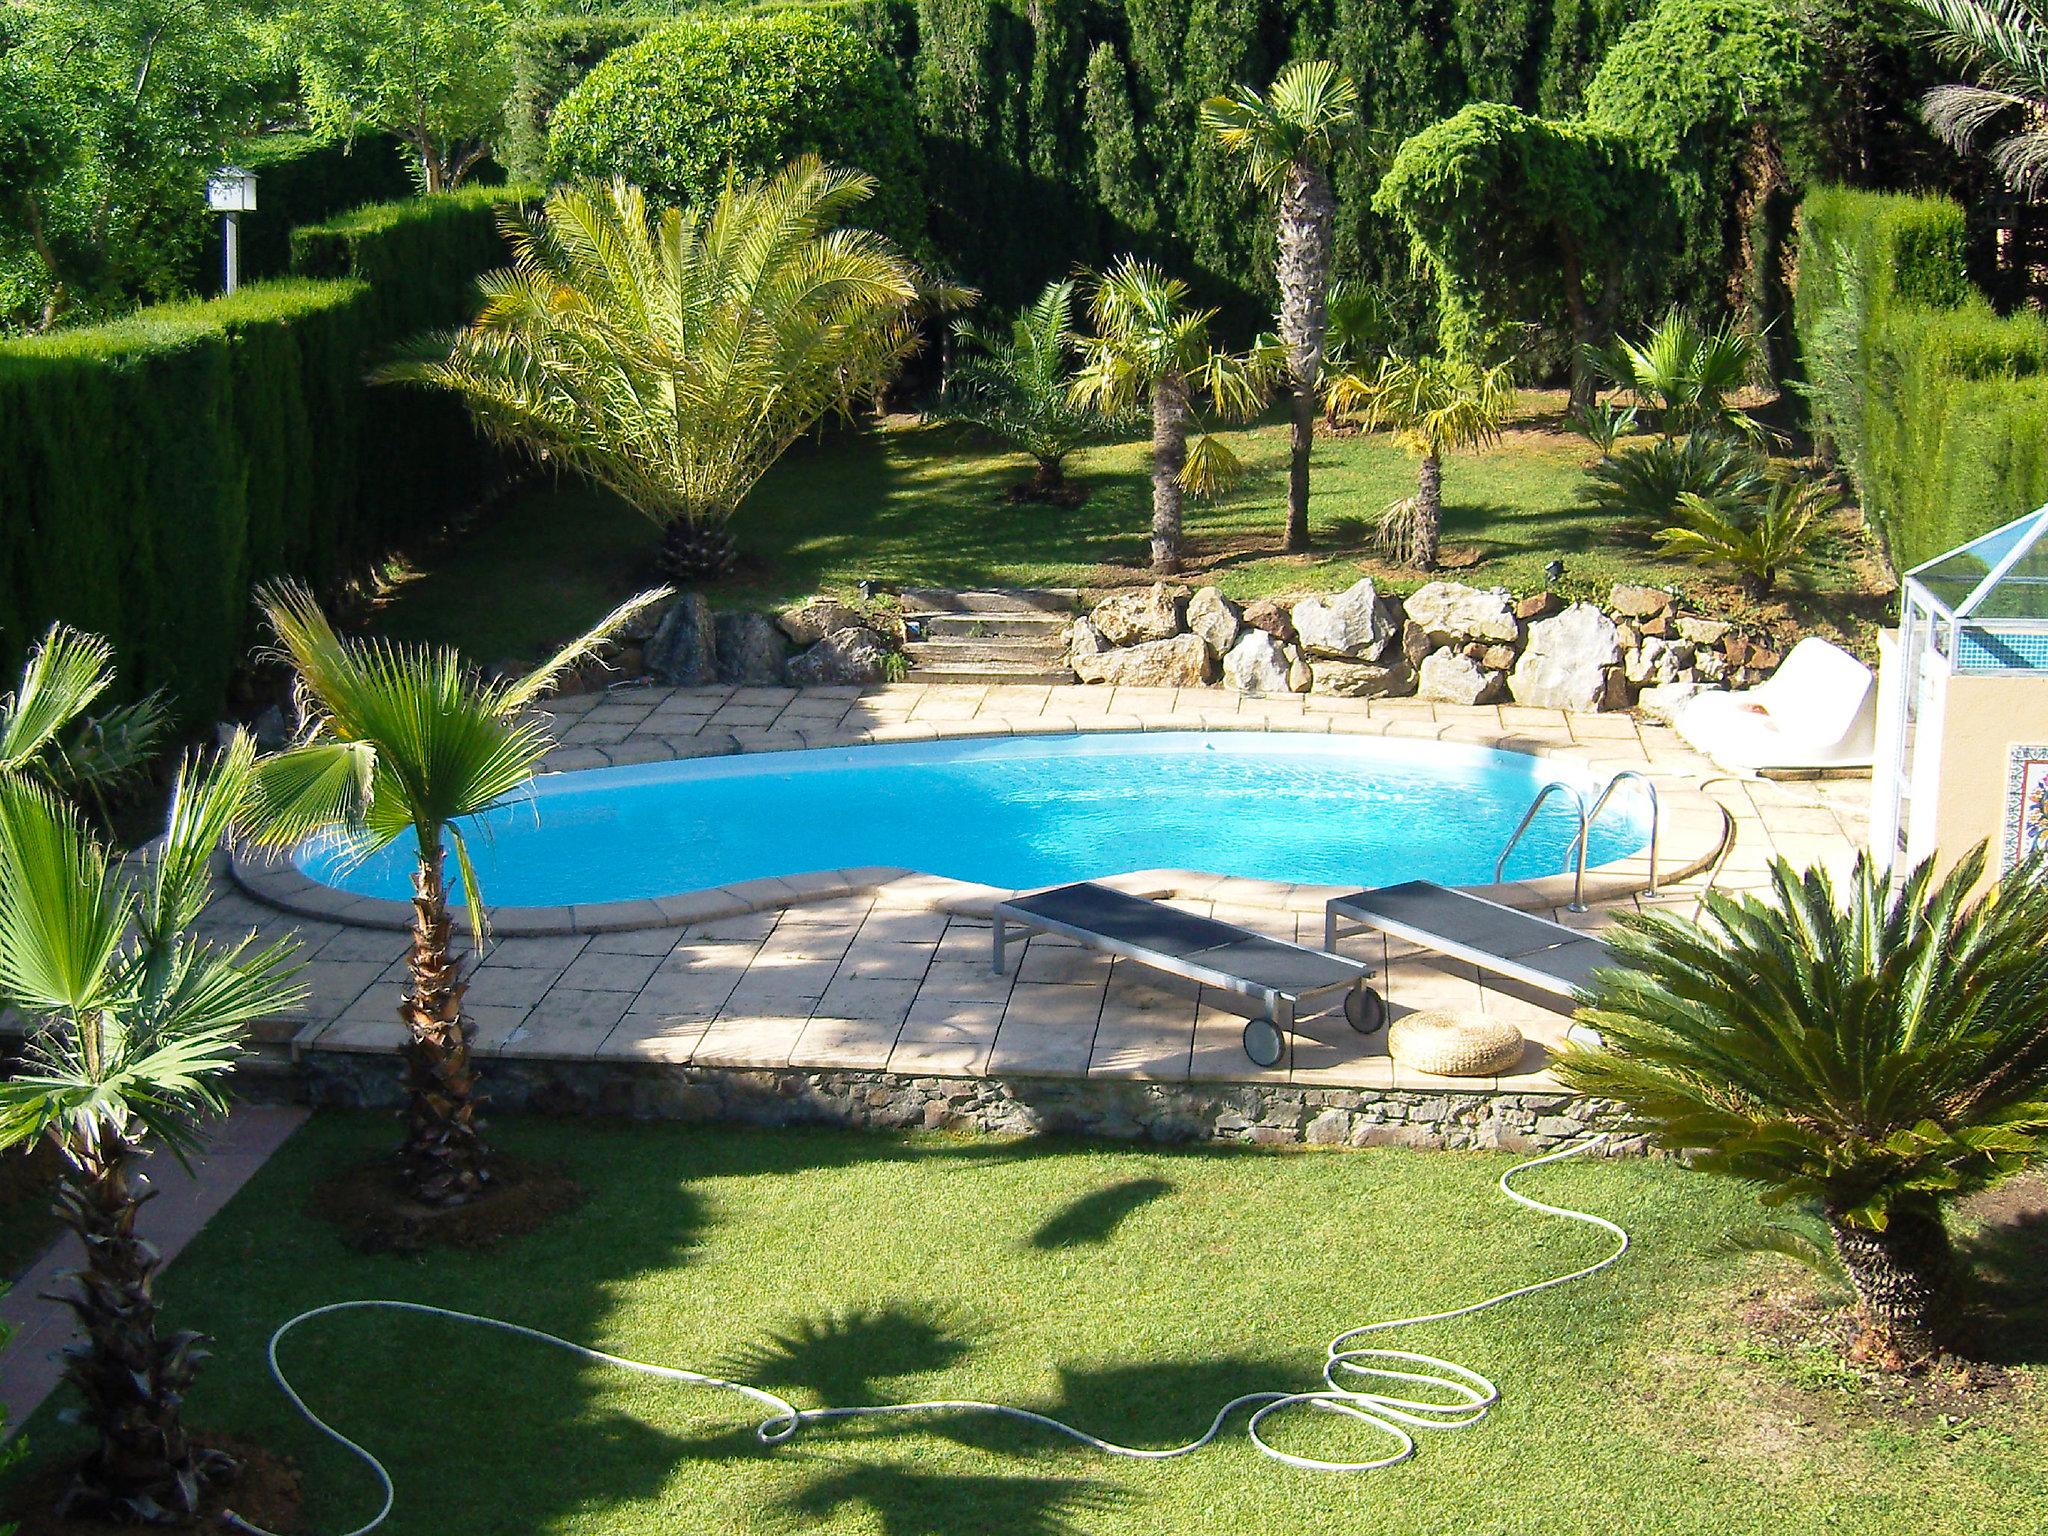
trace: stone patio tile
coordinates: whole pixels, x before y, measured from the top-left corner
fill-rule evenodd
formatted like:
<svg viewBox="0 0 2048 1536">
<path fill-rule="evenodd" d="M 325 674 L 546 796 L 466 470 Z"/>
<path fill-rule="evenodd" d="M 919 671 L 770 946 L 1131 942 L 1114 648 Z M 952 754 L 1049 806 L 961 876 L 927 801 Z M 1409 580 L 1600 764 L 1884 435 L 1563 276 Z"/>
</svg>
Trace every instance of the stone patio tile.
<svg viewBox="0 0 2048 1536">
<path fill-rule="evenodd" d="M 543 968 L 563 969 L 580 954 L 591 941 L 589 936 L 574 934 L 528 937 L 508 937 L 494 943 L 485 958 L 484 967 Z"/>
<path fill-rule="evenodd" d="M 868 943 L 864 937 L 847 952 L 835 979 L 892 980 L 921 981 L 931 966 L 935 945 L 929 943 L 891 942 Z"/>
<path fill-rule="evenodd" d="M 317 949 L 309 948 L 301 953 L 321 961 L 368 961 L 386 964 L 402 958 L 409 948 L 409 935 L 401 930 L 364 928 L 338 924 L 324 925 L 307 922 L 303 925 L 309 939 L 315 931 L 323 935 Z"/>
<path fill-rule="evenodd" d="M 1093 1024 L 1036 1022 L 1014 1016 L 1007 1016 L 987 1056 L 985 1071 L 990 1074 L 1083 1076 L 1087 1073 L 1095 1032 Z"/>
<path fill-rule="evenodd" d="M 1295 1065 L 1289 1080 L 1304 1086 L 1319 1087 L 1347 1087 L 1384 1090 L 1392 1086 L 1394 1063 L 1382 1050 L 1361 1054 L 1304 1040 L 1297 1042 Z"/>
<path fill-rule="evenodd" d="M 1242 1041 L 1246 1020 L 1233 1012 L 1205 1003 L 1196 1023 L 1189 1063 L 1189 1075 L 1192 1079 L 1264 1082 L 1285 1082 L 1287 1078 L 1285 1059 L 1274 1069 L 1259 1069 L 1244 1052 Z"/>
<path fill-rule="evenodd" d="M 673 928 L 654 928 L 593 934 L 588 945 L 585 955 L 627 955 L 660 958 L 665 956 L 676 946 L 677 934 Z"/>
<path fill-rule="evenodd" d="M 1567 727 L 1576 740 L 1605 742 L 1637 739 L 1634 719 L 1626 714 L 1607 714 L 1568 713 L 1565 718 Z"/>
<path fill-rule="evenodd" d="M 321 1032 L 316 1038 L 321 1049 L 367 1052 L 395 1052 L 407 1041 L 409 1031 L 393 1016 L 380 1021 L 369 1019 L 339 1020 Z"/>
<path fill-rule="evenodd" d="M 879 1071 L 887 1066 L 898 1035 L 895 1027 L 868 1020 L 847 1019 L 820 1016 L 811 1018 L 791 1049 L 790 1064 L 811 1068 Z"/>
<path fill-rule="evenodd" d="M 994 1040 L 1003 1019 L 1004 1009 L 1000 1002 L 958 1002 L 921 997 L 912 1006 L 901 1028 L 902 1037 L 933 1041 Z"/>
<path fill-rule="evenodd" d="M 744 975 L 740 967 L 684 971 L 659 970 L 632 999 L 629 1012 L 670 1012 L 710 1019 L 725 1006 Z"/>
<path fill-rule="evenodd" d="M 757 945 L 763 942 L 776 925 L 778 915 L 774 910 L 743 913 L 691 925 L 684 930 L 682 937 L 685 942 L 741 943 Z"/>
<path fill-rule="evenodd" d="M 785 1066 L 808 1021 L 809 1017 L 745 1012 L 729 1017 L 723 1017 L 706 1029 L 692 1057 L 693 1064 L 733 1066 Z"/>
<path fill-rule="evenodd" d="M 911 714 L 910 719 L 917 722 L 966 721 L 976 718 L 981 706 L 978 699 L 928 697 L 919 702 Z"/>
<path fill-rule="evenodd" d="M 970 1003 L 1003 1003 L 1009 999 L 1016 981 L 1014 974 L 995 972 L 983 958 L 979 963 L 935 961 L 923 977 L 919 1000 Z M 985 951 L 988 940 L 984 938 L 982 947 Z"/>
<path fill-rule="evenodd" d="M 1085 1027 L 1092 1033 L 1100 1017 L 1105 989 L 1102 985 L 1088 987 L 1064 984 L 1042 984 L 1020 981 L 1011 992 L 1004 1018 L 1005 1028 L 1017 1021 L 1034 1028 Z"/>
<path fill-rule="evenodd" d="M 725 1013 L 741 1016 L 759 1014 L 808 1018 L 829 984 L 832 969 L 829 964 L 821 968 L 816 965 L 779 971 L 750 970 L 740 982 L 728 1000 Z"/>
<path fill-rule="evenodd" d="M 794 929 L 813 928 L 844 929 L 849 939 L 872 910 L 874 903 L 871 894 L 841 895 L 795 905 L 783 912 L 777 932 Z M 816 879 L 821 890 L 840 884 L 839 872 L 831 871 L 812 876 L 792 877 L 800 890 L 804 881 Z"/>
<path fill-rule="evenodd" d="M 660 1061 L 681 1064 L 691 1059 L 708 1027 L 707 1021 L 629 1012 L 596 1051 L 599 1059 Z"/>
<path fill-rule="evenodd" d="M 950 925 L 959 921 L 941 912 L 875 908 L 860 928 L 858 943 L 862 945 L 888 943 L 914 943 L 934 945 L 946 934 Z M 986 925 L 974 925 L 977 931 L 986 934 Z"/>
<path fill-rule="evenodd" d="M 485 966 L 471 978 L 465 1001 L 480 1006 L 518 1006 L 524 1009 L 538 1002 L 560 979 L 561 971 L 556 968 L 520 968 Z"/>
<path fill-rule="evenodd" d="M 382 982 L 390 971 L 390 961 L 314 960 L 305 961 L 295 979 L 306 990 L 308 1009 L 324 1009 L 330 1016 L 346 1009 L 372 987 Z M 392 935 L 402 941 L 403 935 Z"/>
<path fill-rule="evenodd" d="M 732 703 L 720 707 L 710 717 L 710 728 L 731 730 L 742 726 L 767 726 L 773 724 L 780 711 L 780 705 L 753 705 Z"/>
<path fill-rule="evenodd" d="M 1185 1081 L 1189 1074 L 1194 1032 L 1191 1004 L 1187 1026 L 1180 1030 L 1140 1027 L 1112 1019 L 1107 1009 L 1093 1041 L 1089 1069 L 1089 1076 Z"/>
<path fill-rule="evenodd" d="M 869 979 L 842 975 L 832 980 L 820 998 L 816 1012 L 825 1016 L 901 1025 L 918 993 L 919 983 L 916 979 Z"/>
<path fill-rule="evenodd" d="M 495 1054 L 508 1038 L 520 1028 L 531 1011 L 528 1006 L 512 1005 L 471 1004 L 465 999 L 464 1015 L 477 1030 L 471 1048 L 479 1053 Z"/>
<path fill-rule="evenodd" d="M 1110 969 L 1108 956 L 1070 944 L 1045 943 L 1042 936 L 1034 936 L 1013 968 L 1019 982 L 1099 987 L 1105 982 Z"/>
<path fill-rule="evenodd" d="M 991 1052 L 991 1042 L 941 1042 L 919 1039 L 899 1040 L 889 1056 L 888 1069 L 893 1073 L 950 1076 L 978 1076 L 988 1071 Z"/>
<path fill-rule="evenodd" d="M 641 989 L 659 966 L 661 957 L 657 955 L 606 953 L 592 949 L 587 951 L 568 966 L 557 983 L 562 989 L 635 993 Z"/>
<path fill-rule="evenodd" d="M 625 1014 L 631 998 L 625 993 L 558 988 L 549 993 L 499 1045 L 500 1055 L 581 1057 L 593 1055 Z"/>
</svg>

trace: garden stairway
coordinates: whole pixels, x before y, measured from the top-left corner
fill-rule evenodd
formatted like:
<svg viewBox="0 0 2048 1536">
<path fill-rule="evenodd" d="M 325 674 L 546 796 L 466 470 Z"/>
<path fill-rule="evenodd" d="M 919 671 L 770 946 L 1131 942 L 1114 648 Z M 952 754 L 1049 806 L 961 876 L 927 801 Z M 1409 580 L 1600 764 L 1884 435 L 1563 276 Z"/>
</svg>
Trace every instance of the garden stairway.
<svg viewBox="0 0 2048 1536">
<path fill-rule="evenodd" d="M 1078 592 L 1072 589 L 955 590 L 911 588 L 900 593 L 909 637 L 904 648 L 910 662 L 909 681 L 941 683 L 1071 683 L 1076 680 L 1068 662 L 1068 631 L 1078 607 Z"/>
</svg>

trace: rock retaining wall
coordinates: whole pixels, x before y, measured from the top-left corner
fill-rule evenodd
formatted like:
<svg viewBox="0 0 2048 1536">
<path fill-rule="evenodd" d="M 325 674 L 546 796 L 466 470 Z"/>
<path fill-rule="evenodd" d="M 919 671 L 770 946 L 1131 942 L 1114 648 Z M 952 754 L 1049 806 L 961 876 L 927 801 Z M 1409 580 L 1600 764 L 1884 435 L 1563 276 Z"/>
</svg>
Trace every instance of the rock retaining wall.
<svg viewBox="0 0 2048 1536">
<path fill-rule="evenodd" d="M 1174 1143 L 1209 1141 L 1270 1145 L 1379 1146 L 1540 1151 L 1561 1147 L 1614 1123 L 1614 1105 L 1561 1092 L 1384 1091 L 1231 1083 L 1184 1084 L 1051 1078 L 958 1078 L 835 1070 L 759 1069 L 505 1058 L 488 1063 L 484 1084 L 492 1106 L 503 1111 L 763 1125 L 820 1124 L 882 1129 L 924 1128 L 1004 1134 L 1062 1133 Z M 403 1102 L 397 1061 L 388 1055 L 314 1050 L 301 1059 L 302 1082 L 316 1106 L 397 1109 Z M 1609 1151 L 1642 1151 L 1639 1139 L 1617 1138 Z"/>
<path fill-rule="evenodd" d="M 1247 694 L 1308 693 L 1361 697 L 1412 697 L 1459 704 L 1514 703 L 1578 711 L 1666 708 L 1703 687 L 1750 685 L 1777 665 L 1777 654 L 1727 622 L 1681 610 L 1673 593 L 1645 586 L 1615 586 L 1604 604 L 1570 602 L 1549 591 L 1518 599 L 1506 591 L 1435 580 L 1404 598 L 1380 592 L 1368 577 L 1341 593 L 1237 605 L 1211 586 L 1194 590 L 1166 584 L 1112 594 L 1075 622 L 1070 637 L 1070 663 L 1081 682 L 1147 686 L 1218 686 Z"/>
</svg>

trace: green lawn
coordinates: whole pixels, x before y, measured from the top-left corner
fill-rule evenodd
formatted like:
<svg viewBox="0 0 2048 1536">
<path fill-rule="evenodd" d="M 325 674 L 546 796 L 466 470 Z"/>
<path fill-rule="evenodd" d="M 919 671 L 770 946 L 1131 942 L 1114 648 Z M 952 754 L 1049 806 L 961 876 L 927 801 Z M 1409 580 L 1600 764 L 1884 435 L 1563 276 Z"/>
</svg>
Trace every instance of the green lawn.
<svg viewBox="0 0 2048 1536">
<path fill-rule="evenodd" d="M 1149 520 L 1148 444 L 1130 440 L 1079 454 L 1073 476 L 1090 494 L 1072 511 L 1005 501 L 1005 488 L 1027 477 L 1028 461 L 990 449 L 961 428 L 899 423 L 797 447 L 771 472 L 737 517 L 746 566 L 711 595 L 722 606 L 772 606 L 869 578 L 888 584 L 1108 586 L 1143 580 Z M 606 495 L 568 480 L 524 490 L 465 537 L 423 559 L 424 574 L 398 591 L 378 620 L 385 634 L 456 643 L 481 660 L 537 656 L 653 575 L 653 528 Z M 1229 433 L 1250 475 L 1220 502 L 1189 505 L 1190 581 L 1212 580 L 1234 598 L 1343 588 L 1367 571 L 1405 591 L 1423 578 L 1383 567 L 1370 555 L 1369 526 L 1385 505 L 1414 491 L 1415 463 L 1382 434 L 1319 438 L 1313 464 L 1314 554 L 1301 558 L 1276 555 L 1284 517 L 1287 429 L 1273 420 Z M 1700 573 L 1662 560 L 1579 504 L 1584 469 L 1594 455 L 1584 442 L 1534 417 L 1489 452 L 1454 457 L 1446 466 L 1446 545 L 1468 564 L 1447 574 L 1476 584 L 1535 590 L 1551 558 L 1566 560 L 1570 591 L 1599 596 L 1621 579 L 1700 586 Z M 1833 617 L 1841 593 L 1861 585 L 1854 548 L 1839 540 L 1815 576 L 1816 596 L 1803 606 Z"/>
<path fill-rule="evenodd" d="M 354 1257 L 303 1211 L 310 1185 L 394 1136 L 388 1116 L 323 1115 L 294 1139 L 175 1265 L 162 1286 L 169 1318 L 216 1334 L 219 1349 L 191 1402 L 194 1419 L 287 1449 L 306 1467 L 309 1531 L 346 1530 L 375 1508 L 368 1475 L 293 1419 L 263 1373 L 264 1339 L 282 1318 L 324 1301 L 381 1295 L 497 1314 L 641 1358 L 726 1371 L 813 1404 L 979 1395 L 1037 1407 L 1130 1442 L 1162 1445 L 1195 1434 L 1221 1400 L 1252 1389 L 1312 1386 L 1329 1336 L 1373 1317 L 1452 1305 L 1585 1262 L 1604 1249 L 1601 1234 L 1511 1208 L 1492 1188 L 1508 1158 L 1478 1154 L 1299 1154 L 505 1120 L 503 1140 L 531 1158 L 560 1160 L 595 1192 L 576 1215 L 488 1256 Z M 1185 1461 L 1150 1466 L 1101 1458 L 1008 1423 L 925 1421 L 823 1427 L 776 1451 L 757 1448 L 739 1401 L 610 1372 L 517 1340 L 425 1320 L 356 1313 L 317 1323 L 288 1342 L 286 1365 L 322 1411 L 389 1461 L 400 1491 L 390 1535 L 738 1536 L 800 1529 L 902 1536 L 964 1533 L 1520 1533 L 1983 1533 L 2041 1529 L 2048 1516 L 2048 1406 L 2035 1385 L 1961 1424 L 1868 1415 L 1826 1378 L 1749 1346 L 1737 1309 L 1771 1263 L 1715 1251 L 1716 1236 L 1754 1211 L 1742 1190 L 1658 1163 L 1565 1164 L 1530 1177 L 1530 1192 L 1612 1216 L 1635 1232 L 1634 1253 L 1593 1280 L 1389 1341 L 1468 1362 L 1503 1385 L 1504 1403 L 1481 1428 L 1428 1437 L 1410 1464 L 1366 1477 L 1314 1476 L 1260 1460 L 1238 1435 Z M 1286 1428 L 1287 1444 L 1329 1456 L 1375 1447 L 1312 1415 Z M 28 1429 L 38 1454 L 51 1454 L 69 1435 L 46 1408 Z"/>
</svg>

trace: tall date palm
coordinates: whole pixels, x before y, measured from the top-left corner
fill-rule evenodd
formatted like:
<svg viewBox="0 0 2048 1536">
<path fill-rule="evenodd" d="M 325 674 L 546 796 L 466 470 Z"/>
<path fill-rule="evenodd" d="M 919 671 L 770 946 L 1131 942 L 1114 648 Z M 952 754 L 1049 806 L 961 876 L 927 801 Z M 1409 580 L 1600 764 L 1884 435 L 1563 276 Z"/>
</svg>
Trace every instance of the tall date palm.
<svg viewBox="0 0 2048 1536">
<path fill-rule="evenodd" d="M 1768 897 L 1710 895 L 1699 923 L 1652 913 L 1625 919 L 1614 939 L 1627 968 L 1598 973 L 1581 1016 L 1604 1037 L 1603 1049 L 1569 1049 L 1556 1064 L 1559 1075 L 1578 1090 L 1619 1101 L 1665 1147 L 1693 1150 L 1694 1166 L 1758 1183 L 1766 1202 L 1817 1201 L 1860 1307 L 1863 1353 L 1885 1362 L 1926 1354 L 1952 1333 L 1956 1268 L 1943 1208 L 2048 1152 L 2048 894 L 2038 862 L 2011 871 L 1980 897 L 1971 896 L 1987 869 L 1981 844 L 1939 880 L 1929 860 L 1896 884 L 1866 853 L 1841 891 L 1825 873 L 1774 865 Z"/>
<path fill-rule="evenodd" d="M 2007 184 L 2030 197 L 2048 187 L 2048 5 L 2041 0 L 1900 0 L 1907 10 L 1925 19 L 1934 52 L 1947 63 L 1971 72 L 1972 79 L 1933 87 L 1922 97 L 1921 112 L 1931 129 L 1960 153 L 1971 153 L 1984 138 L 1991 138 L 1990 159 Z"/>
<path fill-rule="evenodd" d="M 223 1112 L 243 1025 L 296 1005 L 301 992 L 291 979 L 290 943 L 219 942 L 193 932 L 211 893 L 212 856 L 241 808 L 254 774 L 254 744 L 240 735 L 209 767 L 186 762 L 173 783 L 164 834 L 131 874 L 90 831 L 77 809 L 45 785 L 17 772 L 0 772 L 0 1003 L 33 1023 L 20 1069 L 0 1084 L 0 1148 L 47 1137 L 62 1155 L 56 1212 L 80 1241 L 84 1261 L 61 1298 L 77 1317 L 83 1338 L 69 1349 L 66 1376 L 81 1394 L 94 1443 L 63 1499 L 62 1513 L 126 1522 L 177 1523 L 196 1516 L 207 1487 L 233 1473 L 229 1458 L 196 1445 L 184 1425 L 183 1400 L 205 1355 L 201 1335 L 161 1330 L 154 1281 L 161 1259 L 137 1230 L 138 1212 L 151 1194 L 139 1171 L 151 1146 L 184 1159 L 202 1145 L 201 1122 Z"/>
<path fill-rule="evenodd" d="M 1320 398 L 1334 244 L 1335 203 L 1327 168 L 1332 155 L 1360 126 L 1355 84 L 1325 60 L 1302 60 L 1285 65 L 1264 95 L 1246 85 L 1202 103 L 1201 122 L 1228 150 L 1242 158 L 1248 181 L 1276 205 L 1278 228 L 1276 275 L 1280 296 L 1279 324 L 1292 391 L 1292 429 L 1286 551 L 1299 552 L 1309 548 L 1309 464 Z"/>
<path fill-rule="evenodd" d="M 410 1194 L 431 1206 L 460 1205 L 482 1194 L 492 1175 L 478 1114 L 478 1078 L 469 1046 L 474 1029 L 463 1016 L 463 960 L 453 950 L 446 858 L 452 849 L 475 944 L 486 941 L 484 904 L 462 824 L 527 785 L 553 741 L 529 708 L 560 673 L 589 654 L 619 625 L 666 593 L 636 597 L 524 678 L 488 681 L 452 650 L 339 637 L 306 589 L 285 583 L 264 589 L 259 598 L 284 654 L 296 672 L 303 724 L 297 743 L 259 764 L 246 820 L 262 841 L 290 846 L 318 833 L 338 838 L 353 852 L 367 854 L 409 835 L 415 852 L 407 985 L 399 1012 L 409 1034 L 404 1053 L 408 1107 L 400 1170 Z"/>
</svg>

